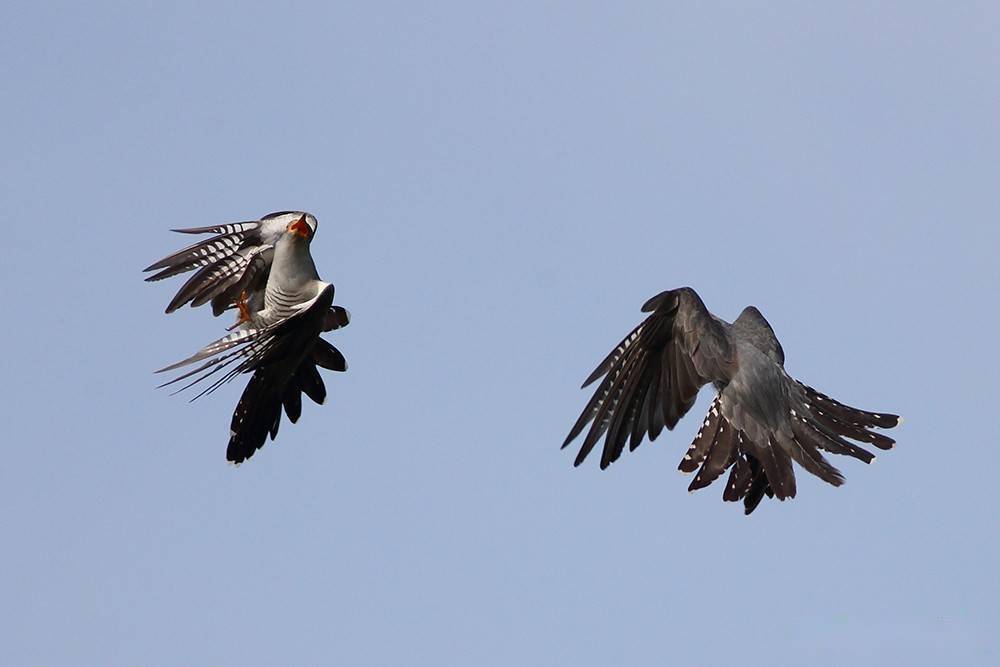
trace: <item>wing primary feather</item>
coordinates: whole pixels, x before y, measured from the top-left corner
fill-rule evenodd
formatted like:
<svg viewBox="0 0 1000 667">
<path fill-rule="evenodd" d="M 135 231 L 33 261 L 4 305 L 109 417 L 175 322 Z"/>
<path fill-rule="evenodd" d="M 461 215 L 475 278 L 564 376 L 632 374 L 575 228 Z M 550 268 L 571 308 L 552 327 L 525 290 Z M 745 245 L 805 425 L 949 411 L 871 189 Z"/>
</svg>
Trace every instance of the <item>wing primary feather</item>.
<svg viewBox="0 0 1000 667">
<path fill-rule="evenodd" d="M 627 335 L 607 356 L 588 377 L 580 388 L 585 388 L 601 377 L 608 373 L 615 365 L 629 350 L 642 333 L 643 329 L 649 321 L 649 317 L 647 320 L 640 324 Z"/>
<path fill-rule="evenodd" d="M 634 394 L 639 383 L 645 373 L 644 364 L 648 355 L 644 349 L 638 348 L 635 353 L 635 358 L 630 364 L 627 378 L 620 391 L 610 416 L 610 422 L 606 436 L 604 449 L 602 453 L 601 468 L 605 469 L 612 462 L 618 459 L 622 451 L 626 440 L 632 429 L 630 419 L 635 419 Z"/>
<path fill-rule="evenodd" d="M 171 229 L 172 232 L 186 234 L 228 234 L 242 232 L 258 228 L 260 225 L 260 221 L 247 221 L 238 223 L 230 223 L 219 225 L 203 227 L 181 228 Z"/>
<path fill-rule="evenodd" d="M 244 233 L 233 233 L 231 234 L 222 234 L 201 240 L 177 251 L 146 267 L 143 271 L 147 272 L 159 269 L 165 269 L 161 277 L 167 277 L 177 272 L 182 272 L 196 266 L 198 261 L 205 259 L 219 258 L 234 253 L 246 240 Z M 171 273 L 166 272 L 175 269 L 179 269 Z"/>
<path fill-rule="evenodd" d="M 580 465 L 592 449 L 596 443 L 606 431 L 610 423 L 610 418 L 621 391 L 628 378 L 629 371 L 635 360 L 634 356 L 630 355 L 623 359 L 621 367 L 614 369 L 604 381 L 612 380 L 606 396 L 597 409 L 593 416 L 593 421 L 583 444 L 575 460 L 574 466 Z"/>
</svg>

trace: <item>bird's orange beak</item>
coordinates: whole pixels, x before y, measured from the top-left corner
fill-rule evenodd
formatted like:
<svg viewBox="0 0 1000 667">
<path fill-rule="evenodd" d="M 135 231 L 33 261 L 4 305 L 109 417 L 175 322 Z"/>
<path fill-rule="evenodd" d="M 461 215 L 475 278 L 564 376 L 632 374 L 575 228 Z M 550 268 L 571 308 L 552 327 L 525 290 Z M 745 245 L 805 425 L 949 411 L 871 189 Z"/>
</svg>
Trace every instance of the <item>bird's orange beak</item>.
<svg viewBox="0 0 1000 667">
<path fill-rule="evenodd" d="M 298 220 L 289 225 L 288 231 L 308 239 L 311 234 L 311 230 L 309 226 L 306 222 L 306 216 L 302 215 Z"/>
</svg>

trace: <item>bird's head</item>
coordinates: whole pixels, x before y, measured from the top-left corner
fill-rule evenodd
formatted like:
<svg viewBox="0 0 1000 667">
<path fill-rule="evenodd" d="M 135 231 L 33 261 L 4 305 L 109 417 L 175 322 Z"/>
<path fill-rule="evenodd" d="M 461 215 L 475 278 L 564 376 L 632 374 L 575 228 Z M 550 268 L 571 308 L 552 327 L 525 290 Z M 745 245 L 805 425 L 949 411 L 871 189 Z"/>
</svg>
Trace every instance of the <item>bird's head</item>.
<svg viewBox="0 0 1000 667">
<path fill-rule="evenodd" d="M 299 236 L 307 240 L 311 240 L 318 226 L 318 220 L 311 214 L 303 212 L 299 212 L 292 215 L 292 218 L 287 225 L 286 230 L 293 235 Z"/>
</svg>

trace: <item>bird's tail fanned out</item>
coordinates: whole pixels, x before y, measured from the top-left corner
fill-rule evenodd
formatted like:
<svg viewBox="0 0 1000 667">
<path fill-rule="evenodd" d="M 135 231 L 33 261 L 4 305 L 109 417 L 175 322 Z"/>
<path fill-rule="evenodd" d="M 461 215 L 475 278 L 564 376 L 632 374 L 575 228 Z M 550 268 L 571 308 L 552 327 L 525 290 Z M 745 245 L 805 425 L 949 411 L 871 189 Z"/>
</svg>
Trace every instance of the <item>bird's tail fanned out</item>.
<svg viewBox="0 0 1000 667">
<path fill-rule="evenodd" d="M 781 499 L 794 497 L 796 492 L 794 474 L 789 456 L 781 449 L 776 447 L 759 447 L 748 439 L 747 435 L 721 417 L 717 423 L 718 429 L 704 449 L 700 447 L 688 452 L 701 452 L 700 458 L 684 459 L 679 468 L 682 472 L 698 471 L 688 488 L 690 492 L 706 487 L 720 477 L 727 470 L 731 471 L 723 493 L 723 500 L 730 502 L 744 500 L 745 514 L 750 514 L 757 507 L 764 495 Z M 771 478 L 782 481 L 773 488 L 769 478 L 769 469 Z M 703 437 L 699 435 L 694 442 L 698 444 Z"/>
<path fill-rule="evenodd" d="M 232 418 L 230 440 L 227 449 L 227 459 L 237 465 L 249 458 L 264 445 L 268 436 L 274 441 L 279 430 L 282 408 L 290 421 L 296 424 L 302 413 L 302 393 L 318 404 L 323 404 L 328 393 L 317 366 L 340 372 L 346 371 L 347 365 L 341 352 L 322 338 L 317 338 L 313 352 L 303 360 L 292 377 L 282 386 L 277 378 L 270 377 L 269 369 L 265 367 L 255 371 L 243 393 Z"/>
<path fill-rule="evenodd" d="M 793 431 L 797 439 L 804 444 L 808 443 L 818 449 L 833 453 L 850 456 L 870 464 L 876 458 L 873 454 L 850 440 L 871 445 L 879 449 L 888 450 L 894 446 L 895 440 L 872 429 L 879 428 L 884 429 L 896 427 L 901 421 L 898 415 L 865 411 L 842 404 L 806 385 L 797 382 L 801 397 L 799 408 L 790 410 Z"/>
<path fill-rule="evenodd" d="M 869 464 L 875 457 L 869 451 L 852 442 L 848 438 L 883 449 L 891 449 L 894 439 L 870 430 L 874 428 L 892 428 L 901 422 L 897 415 L 864 411 L 840 403 L 800 383 L 800 391 L 794 402 L 798 407 L 791 409 L 787 425 L 754 440 L 745 431 L 734 427 L 724 414 L 722 394 L 716 396 L 702 425 L 678 468 L 685 473 L 697 472 L 688 489 L 693 491 L 707 486 L 729 469 L 730 473 L 723 495 L 725 502 L 743 500 L 746 515 L 752 513 L 765 495 L 782 499 L 795 497 L 796 487 L 792 461 L 833 486 L 840 486 L 845 481 L 840 472 L 824 458 L 822 451 L 851 456 Z"/>
<path fill-rule="evenodd" d="M 300 365 L 293 377 L 282 385 L 266 367 L 254 372 L 243 393 L 232 417 L 230 438 L 227 448 L 227 460 L 236 464 L 242 463 L 264 445 L 268 437 L 273 441 L 278 434 L 283 406 L 290 421 L 295 424 L 301 415 L 302 402 L 300 397 L 304 393 L 317 403 L 322 404 L 326 396 L 326 388 L 312 358 L 307 357 Z"/>
<path fill-rule="evenodd" d="M 727 469 L 731 471 L 722 497 L 727 501 L 744 500 L 747 514 L 752 512 L 765 494 L 773 497 L 775 493 L 768 480 L 767 471 L 761 459 L 765 459 L 773 477 L 782 480 L 780 498 L 795 497 L 794 478 L 789 457 L 783 452 L 766 451 L 752 442 L 744 432 L 736 427 L 723 415 L 722 398 L 720 393 L 713 401 L 702 426 L 678 467 L 681 472 L 689 474 L 698 471 L 688 487 L 689 493 L 706 487 L 720 477 Z"/>
</svg>

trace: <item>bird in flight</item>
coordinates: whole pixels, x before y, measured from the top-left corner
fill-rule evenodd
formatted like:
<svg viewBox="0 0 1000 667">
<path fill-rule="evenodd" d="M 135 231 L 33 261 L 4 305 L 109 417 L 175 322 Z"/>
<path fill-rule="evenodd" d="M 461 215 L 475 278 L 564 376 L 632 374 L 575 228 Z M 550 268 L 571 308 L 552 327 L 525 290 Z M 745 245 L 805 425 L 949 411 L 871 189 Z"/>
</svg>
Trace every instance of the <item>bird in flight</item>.
<svg viewBox="0 0 1000 667">
<path fill-rule="evenodd" d="M 723 496 L 724 501 L 743 501 L 745 514 L 751 514 L 765 495 L 782 500 L 796 496 L 796 482 L 791 461 L 835 487 L 845 482 L 840 472 L 827 461 L 820 451 L 848 455 L 870 464 L 876 457 L 850 440 L 889 450 L 895 441 L 872 429 L 896 427 L 902 420 L 896 415 L 869 412 L 844 405 L 789 376 L 784 369 L 784 353 L 769 323 L 755 307 L 746 307 L 732 325 L 710 313 L 694 290 L 686 287 L 662 292 L 645 303 L 641 311 L 652 313 L 620 342 L 585 381 L 583 388 L 604 377 L 563 444 L 564 449 L 591 424 L 573 465 L 580 465 L 604 435 L 600 467 L 604 469 L 622 455 L 626 442 L 633 451 L 647 435 L 652 442 L 665 428 L 672 430 L 694 403 L 701 386 L 712 383 L 717 392 L 701 428 L 680 463 L 680 472 L 696 473 L 688 491 L 704 488 L 730 469 Z"/>
<path fill-rule="evenodd" d="M 203 361 L 199 366 L 160 386 L 190 380 L 181 390 L 209 379 L 213 379 L 194 399 L 211 392 L 242 373 L 253 373 L 233 414 L 227 459 L 238 464 L 252 456 L 264 444 L 268 435 L 274 440 L 280 424 L 282 408 L 293 424 L 300 418 L 303 392 L 316 403 L 323 403 L 327 391 L 316 366 L 343 373 L 347 364 L 342 354 L 319 335 L 349 324 L 349 314 L 343 307 L 333 305 L 334 285 L 320 280 L 309 249 L 319 222 L 310 213 L 295 211 L 268 214 L 259 220 L 207 227 L 173 230 L 184 234 L 209 234 L 213 236 L 176 252 L 144 269 L 157 272 L 145 280 L 154 281 L 195 270 L 166 308 L 168 314 L 188 303 L 196 307 L 211 302 L 215 316 L 234 308 L 239 313 L 230 333 L 185 359 L 156 372 L 167 372 Z"/>
</svg>

